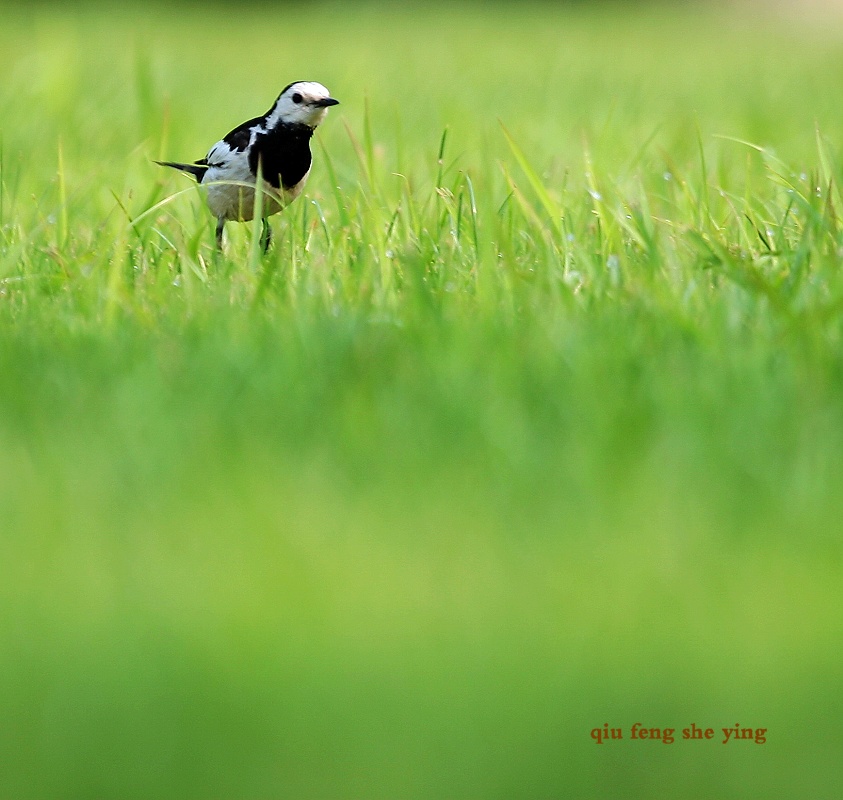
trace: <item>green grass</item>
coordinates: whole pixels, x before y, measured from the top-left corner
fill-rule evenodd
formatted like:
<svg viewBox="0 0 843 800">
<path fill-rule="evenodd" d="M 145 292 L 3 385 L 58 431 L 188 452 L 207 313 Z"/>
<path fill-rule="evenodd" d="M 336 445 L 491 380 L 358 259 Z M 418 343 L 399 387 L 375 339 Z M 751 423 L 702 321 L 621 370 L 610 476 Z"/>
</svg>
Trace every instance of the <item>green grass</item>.
<svg viewBox="0 0 843 800">
<path fill-rule="evenodd" d="M 353 5 L 195 10 L 2 10 L 0 112 L 0 798 L 337 798 L 836 797 L 841 776 L 841 502 L 843 494 L 843 200 L 838 156 L 842 127 L 843 29 L 738 14 L 517 6 L 379 8 Z M 283 85 L 297 78 L 320 80 L 342 101 L 319 131 L 307 194 L 273 221 L 277 247 L 261 258 L 250 226 L 230 225 L 226 255 L 214 260 L 212 219 L 191 183 L 150 160 L 199 158 L 222 133 L 266 108 Z M 766 726 L 768 744 L 619 742 L 596 747 L 592 727 Z"/>
</svg>

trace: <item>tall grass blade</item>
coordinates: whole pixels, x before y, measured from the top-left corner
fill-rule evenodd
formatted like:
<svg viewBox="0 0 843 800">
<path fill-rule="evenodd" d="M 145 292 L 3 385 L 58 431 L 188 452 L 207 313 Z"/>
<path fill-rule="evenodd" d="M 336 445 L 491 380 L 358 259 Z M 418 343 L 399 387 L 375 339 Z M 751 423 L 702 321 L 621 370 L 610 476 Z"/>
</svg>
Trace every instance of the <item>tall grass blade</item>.
<svg viewBox="0 0 843 800">
<path fill-rule="evenodd" d="M 520 168 L 525 175 L 538 198 L 556 232 L 561 235 L 561 226 L 562 212 L 560 207 L 553 199 L 542 181 L 527 159 L 523 152 L 502 122 L 499 122 L 508 145 Z"/>
</svg>

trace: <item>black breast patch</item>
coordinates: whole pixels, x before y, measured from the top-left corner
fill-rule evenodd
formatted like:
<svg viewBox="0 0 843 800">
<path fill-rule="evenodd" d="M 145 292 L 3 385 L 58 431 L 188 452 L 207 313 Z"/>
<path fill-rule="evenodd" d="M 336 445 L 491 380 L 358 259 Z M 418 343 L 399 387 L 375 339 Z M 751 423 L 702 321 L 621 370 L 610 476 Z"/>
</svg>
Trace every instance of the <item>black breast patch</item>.
<svg viewBox="0 0 843 800">
<path fill-rule="evenodd" d="M 259 133 L 249 154 L 249 165 L 252 172 L 257 173 L 259 163 L 265 180 L 275 189 L 283 188 L 288 189 L 299 183 L 310 169 L 312 158 L 309 144 L 314 130 L 306 125 L 292 125 L 280 124 L 266 133 Z"/>
</svg>

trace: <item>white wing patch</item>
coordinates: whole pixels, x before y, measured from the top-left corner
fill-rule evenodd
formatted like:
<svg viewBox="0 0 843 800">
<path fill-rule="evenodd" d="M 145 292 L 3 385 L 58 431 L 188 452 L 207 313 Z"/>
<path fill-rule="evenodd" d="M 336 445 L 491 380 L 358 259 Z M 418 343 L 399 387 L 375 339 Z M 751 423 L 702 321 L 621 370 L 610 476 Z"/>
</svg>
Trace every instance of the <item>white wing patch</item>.
<svg viewBox="0 0 843 800">
<path fill-rule="evenodd" d="M 215 144 L 207 154 L 206 159 L 210 167 L 224 167 L 232 157 L 232 150 L 226 142 L 221 140 Z"/>
<path fill-rule="evenodd" d="M 206 190 L 208 206 L 217 218 L 227 220 L 248 221 L 253 218 L 255 205 L 255 190 L 242 184 L 255 185 L 255 179 L 249 167 L 248 148 L 243 151 L 232 150 L 226 142 L 221 141 L 212 147 L 207 156 L 209 165 L 202 182 Z M 294 193 L 280 193 L 264 181 L 265 191 L 262 202 L 262 214 L 267 216 L 278 212 L 301 191 L 301 187 Z"/>
</svg>

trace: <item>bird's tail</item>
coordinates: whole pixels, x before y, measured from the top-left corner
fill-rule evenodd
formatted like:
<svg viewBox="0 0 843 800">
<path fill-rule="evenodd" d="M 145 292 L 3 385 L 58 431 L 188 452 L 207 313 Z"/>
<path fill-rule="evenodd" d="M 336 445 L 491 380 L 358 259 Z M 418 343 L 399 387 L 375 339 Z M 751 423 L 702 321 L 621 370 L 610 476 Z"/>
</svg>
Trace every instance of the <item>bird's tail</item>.
<svg viewBox="0 0 843 800">
<path fill-rule="evenodd" d="M 200 183 L 208 168 L 207 164 L 199 162 L 192 164 L 164 161 L 155 161 L 154 163 L 164 166 L 173 168 L 191 174 Z"/>
</svg>

